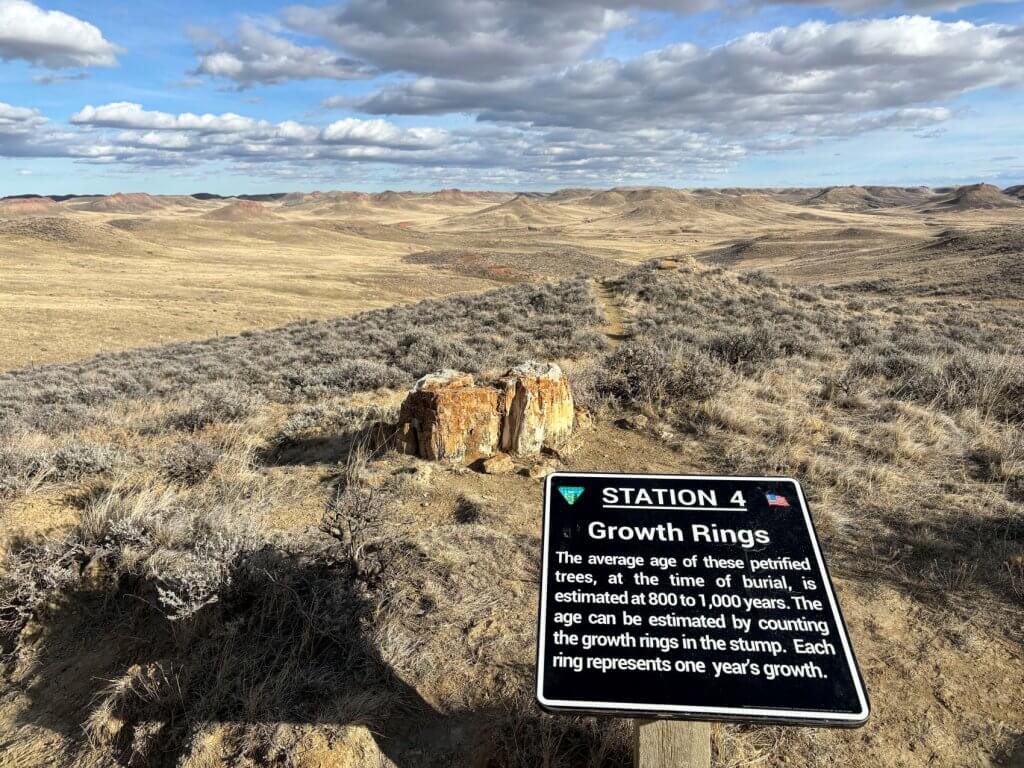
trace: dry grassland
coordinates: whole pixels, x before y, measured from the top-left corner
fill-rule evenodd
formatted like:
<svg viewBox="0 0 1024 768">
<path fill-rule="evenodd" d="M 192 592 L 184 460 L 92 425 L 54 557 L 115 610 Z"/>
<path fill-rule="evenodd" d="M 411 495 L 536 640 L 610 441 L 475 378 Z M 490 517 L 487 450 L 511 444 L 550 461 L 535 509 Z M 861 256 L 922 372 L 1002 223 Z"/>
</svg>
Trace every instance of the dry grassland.
<svg viewBox="0 0 1024 768">
<path fill-rule="evenodd" d="M 853 187 L 828 190 L 673 190 L 659 189 L 567 190 L 547 196 L 449 191 L 429 194 L 313 193 L 264 203 L 137 195 L 75 199 L 56 204 L 0 202 L 0 326 L 0 370 L 76 359 L 90 354 L 273 327 L 300 319 L 322 318 L 457 292 L 479 291 L 502 283 L 612 274 L 649 258 L 686 254 L 739 270 L 764 269 L 804 284 L 889 280 L 878 287 L 919 295 L 947 293 L 1019 296 L 1023 280 L 1017 254 L 1024 239 L 1024 203 L 991 189 L 933 190 Z"/>
<path fill-rule="evenodd" d="M 367 306 L 353 287 L 390 269 L 407 292 L 372 294 L 380 303 L 509 283 L 495 290 L 122 353 L 83 326 L 51 359 L 102 349 L 109 354 L 0 374 L 0 731 L 0 765 L 91 766 L 626 766 L 631 759 L 627 721 L 543 716 L 532 702 L 539 523 L 539 472 L 552 469 L 793 475 L 804 483 L 872 699 L 873 719 L 861 730 L 714 726 L 715 766 L 1017 766 L 1024 757 L 1024 317 L 1021 312 L 1021 212 L 982 188 L 941 191 L 844 188 L 766 193 L 650 190 L 564 191 L 548 198 L 469 195 L 290 197 L 266 210 L 231 209 L 220 217 L 260 216 L 246 233 L 354 228 L 349 211 L 372 211 L 335 263 L 311 246 L 306 256 L 319 270 L 346 269 L 334 303 L 306 313 L 293 293 L 303 281 L 255 253 L 243 264 L 241 233 L 220 279 L 249 275 L 253 282 L 223 305 L 259 294 L 268 314 L 244 322 L 269 325 L 276 310 L 320 317 Z M 381 451 L 379 437 L 413 378 L 444 365 L 491 373 L 527 356 L 560 361 L 591 418 L 564 451 L 519 464 L 523 474 L 488 475 Z M 175 308 L 205 295 L 187 288 L 170 215 L 160 207 L 153 249 L 174 273 Z M 6 352 L 24 363 L 32 332 L 18 322 Z M 96 228 L 109 211 L 79 210 L 56 217 Z M 122 312 L 133 290 L 127 277 L 110 285 Z M 230 202 L 189 207 L 197 223 Z M 30 293 L 2 286 L 3 302 L 30 302 Z M 180 339 L 203 332 L 180 325 L 166 332 Z M 355 242 L 383 244 L 359 256 Z M 155 255 L 128 275 L 153 268 Z"/>
</svg>

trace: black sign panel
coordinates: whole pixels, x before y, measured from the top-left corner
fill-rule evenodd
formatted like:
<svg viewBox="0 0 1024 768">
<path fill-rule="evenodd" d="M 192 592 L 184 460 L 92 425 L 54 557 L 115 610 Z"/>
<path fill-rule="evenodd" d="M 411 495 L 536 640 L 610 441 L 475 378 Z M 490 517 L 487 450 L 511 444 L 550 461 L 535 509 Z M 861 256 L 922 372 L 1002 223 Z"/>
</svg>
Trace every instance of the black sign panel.
<svg viewBox="0 0 1024 768">
<path fill-rule="evenodd" d="M 546 710 L 717 720 L 796 723 L 856 727 L 866 722 L 870 706 L 799 483 L 793 479 L 556 473 L 546 477 L 537 672 L 537 700 Z"/>
</svg>

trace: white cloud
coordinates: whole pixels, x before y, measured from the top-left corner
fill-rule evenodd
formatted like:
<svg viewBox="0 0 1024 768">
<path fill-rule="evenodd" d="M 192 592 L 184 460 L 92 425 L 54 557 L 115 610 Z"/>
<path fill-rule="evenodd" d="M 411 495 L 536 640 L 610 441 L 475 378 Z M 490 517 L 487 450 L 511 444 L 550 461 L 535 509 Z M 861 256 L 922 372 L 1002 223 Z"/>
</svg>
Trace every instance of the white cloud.
<svg viewBox="0 0 1024 768">
<path fill-rule="evenodd" d="M 631 58 L 589 60 L 548 72 L 490 79 L 425 77 L 394 82 L 354 105 L 372 116 L 343 118 L 326 125 L 295 121 L 275 122 L 233 113 L 201 114 L 149 110 L 134 101 L 85 106 L 71 117 L 71 130 L 56 130 L 35 110 L 0 104 L 0 156 L 71 156 L 83 161 L 142 167 L 211 164 L 282 176 L 341 166 L 402 167 L 410 180 L 444 172 L 456 179 L 501 183 L 638 183 L 675 178 L 711 180 L 751 154 L 784 152 L 876 131 L 899 131 L 925 138 L 964 114 L 956 99 L 978 89 L 1020 86 L 1024 81 L 1024 29 L 1008 25 L 943 22 L 921 17 L 804 24 L 745 35 L 712 48 L 680 43 Z M 477 119 L 469 126 L 442 130 L 424 119 L 418 127 L 387 116 L 467 114 Z"/>
<path fill-rule="evenodd" d="M 842 13 L 861 14 L 872 9 L 902 8 L 908 11 L 952 10 L 981 0 L 560 0 L 556 4 L 547 0 L 349 0 L 343 3 L 312 7 L 300 5 L 286 9 L 281 21 L 293 30 L 332 42 L 337 50 L 386 72 L 406 72 L 417 76 L 477 82 L 551 74 L 575 64 L 599 49 L 612 31 L 637 24 L 637 11 L 662 11 L 682 16 L 714 8 L 726 12 L 752 12 L 763 6 L 797 3 L 832 8 Z"/>
<path fill-rule="evenodd" d="M 80 66 L 113 66 L 117 64 L 116 55 L 121 50 L 105 39 L 102 33 L 96 26 L 60 11 L 45 11 L 27 0 L 0 0 L 0 60 L 22 59 L 31 63 L 53 69 Z"/>
<path fill-rule="evenodd" d="M 67 153 L 92 162 L 118 162 L 130 164 L 162 164 L 222 159 L 243 163 L 262 162 L 287 164 L 321 159 L 353 161 L 376 160 L 395 163 L 416 162 L 426 152 L 443 152 L 452 137 L 447 131 L 426 127 L 403 128 L 380 118 L 364 120 L 348 118 L 323 127 L 292 121 L 275 123 L 234 114 L 178 114 L 149 110 L 137 103 L 118 102 L 97 106 L 87 105 L 70 117 L 72 124 L 83 127 L 68 143 Z"/>
<path fill-rule="evenodd" d="M 161 131 L 149 131 L 145 132 L 131 131 L 125 131 L 117 135 L 118 143 L 125 146 L 159 149 L 175 151 L 187 149 L 194 145 L 190 136 L 184 133 Z"/>
<path fill-rule="evenodd" d="M 207 133 L 233 133 L 252 129 L 258 127 L 258 121 L 232 113 L 198 115 L 191 113 L 174 114 L 158 111 L 145 110 L 142 105 L 130 102 L 117 102 L 95 107 L 88 105 L 71 116 L 72 124 L 119 128 L 165 130 L 192 130 Z"/>
<path fill-rule="evenodd" d="M 50 127 L 46 118 L 37 109 L 15 106 L 0 101 L 0 157 L 60 156 L 67 153 L 62 151 L 59 134 Z"/>
<path fill-rule="evenodd" d="M 356 104 L 358 108 L 377 114 L 423 114 L 474 113 L 484 122 L 598 129 L 613 133 L 646 127 L 682 128 L 699 134 L 738 137 L 775 132 L 832 136 L 886 127 L 944 121 L 952 115 L 935 103 L 983 88 L 1020 85 L 1024 80 L 1024 33 L 1017 27 L 938 21 L 920 16 L 833 23 L 813 22 L 743 36 L 712 49 L 679 43 L 624 61 L 609 59 L 587 61 L 550 75 L 483 82 L 423 78 L 386 87 Z"/>
<path fill-rule="evenodd" d="M 628 14 L 599 3 L 571 0 L 555 3 L 508 0 L 352 0 L 346 4 L 323 7 L 296 6 L 285 11 L 284 24 L 306 34 L 328 39 L 348 54 L 381 69 L 476 80 L 550 70 L 574 62 L 595 48 L 612 31 L 629 23 Z"/>
<path fill-rule="evenodd" d="M 361 79 L 370 76 L 369 69 L 326 48 L 301 46 L 285 38 L 265 31 L 248 19 L 240 24 L 235 40 L 215 39 L 213 45 L 201 53 L 195 73 L 232 80 L 242 89 L 257 83 L 272 84 L 290 81 L 322 78 L 341 80 Z"/>
<path fill-rule="evenodd" d="M 380 119 L 362 120 L 354 118 L 347 118 L 332 123 L 323 130 L 322 137 L 325 142 L 336 144 L 375 145 L 397 147 L 423 147 L 438 146 L 445 141 L 448 135 L 446 131 L 428 128 L 414 128 L 401 130 L 391 123 Z"/>
<path fill-rule="evenodd" d="M 38 110 L 10 105 L 0 101 L 0 131 L 27 130 L 46 122 Z"/>
</svg>

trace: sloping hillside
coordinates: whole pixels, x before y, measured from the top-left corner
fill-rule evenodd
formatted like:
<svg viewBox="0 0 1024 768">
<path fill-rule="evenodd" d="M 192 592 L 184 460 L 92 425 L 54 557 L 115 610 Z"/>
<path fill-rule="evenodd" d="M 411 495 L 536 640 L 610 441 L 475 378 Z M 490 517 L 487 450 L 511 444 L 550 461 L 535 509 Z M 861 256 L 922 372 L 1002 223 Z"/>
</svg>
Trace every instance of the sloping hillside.
<svg viewBox="0 0 1024 768">
<path fill-rule="evenodd" d="M 116 193 L 116 194 L 81 203 L 69 203 L 77 210 L 107 213 L 141 213 L 158 210 L 164 207 L 162 202 L 157 198 L 145 193 Z"/>
<path fill-rule="evenodd" d="M 22 198 L 0 199 L 0 217 L 45 216 L 52 216 L 60 212 L 59 206 L 48 198 L 32 197 L 30 198 Z"/>
<path fill-rule="evenodd" d="M 254 201 L 239 200 L 202 215 L 203 219 L 215 221 L 233 222 L 264 221 L 277 219 L 272 209 L 263 203 Z"/>
<path fill-rule="evenodd" d="M 1023 204 L 1013 196 L 1005 194 L 997 187 L 987 184 L 977 184 L 957 188 L 945 199 L 938 205 L 951 209 L 962 211 L 1005 208 L 1018 208 Z"/>
<path fill-rule="evenodd" d="M 7 557 L 0 569 L 0 724 L 5 752 L 18 766 L 142 764 L 172 765 L 625 766 L 631 762 L 628 722 L 543 716 L 532 702 L 540 475 L 555 468 L 704 473 L 790 473 L 804 482 L 873 701 L 874 717 L 863 730 L 714 727 L 715 765 L 902 765 L 1000 765 L 1024 735 L 1024 665 L 1020 665 L 1024 557 L 1023 324 L 1015 309 L 940 301 L 917 305 L 784 286 L 761 274 L 741 275 L 677 260 L 652 263 L 598 286 L 582 281 L 514 288 L 221 339 L 120 354 L 0 376 L 0 513 Z M 586 414 L 571 444 L 557 454 L 518 463 L 522 474 L 489 475 L 376 450 L 374 436 L 416 375 L 442 366 L 494 371 L 525 357 L 563 360 Z"/>
</svg>

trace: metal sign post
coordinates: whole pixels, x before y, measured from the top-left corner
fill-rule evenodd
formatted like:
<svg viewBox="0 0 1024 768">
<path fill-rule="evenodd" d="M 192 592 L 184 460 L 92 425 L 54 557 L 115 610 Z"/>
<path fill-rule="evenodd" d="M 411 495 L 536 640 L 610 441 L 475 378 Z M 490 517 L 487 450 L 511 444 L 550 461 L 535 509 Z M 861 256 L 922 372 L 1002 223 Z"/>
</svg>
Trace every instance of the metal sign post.
<svg viewBox="0 0 1024 768">
<path fill-rule="evenodd" d="M 790 478 L 553 473 L 546 479 L 537 666 L 537 700 L 544 710 L 637 717 L 636 759 L 639 766 L 709 766 L 710 760 L 709 720 L 856 727 L 867 721 L 870 705 L 800 485 Z"/>
</svg>

